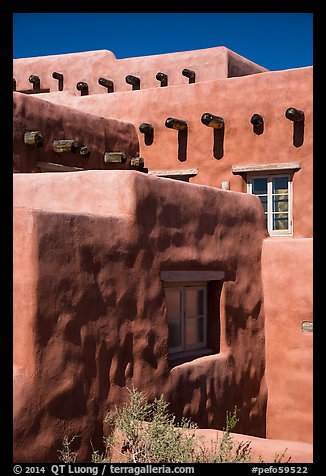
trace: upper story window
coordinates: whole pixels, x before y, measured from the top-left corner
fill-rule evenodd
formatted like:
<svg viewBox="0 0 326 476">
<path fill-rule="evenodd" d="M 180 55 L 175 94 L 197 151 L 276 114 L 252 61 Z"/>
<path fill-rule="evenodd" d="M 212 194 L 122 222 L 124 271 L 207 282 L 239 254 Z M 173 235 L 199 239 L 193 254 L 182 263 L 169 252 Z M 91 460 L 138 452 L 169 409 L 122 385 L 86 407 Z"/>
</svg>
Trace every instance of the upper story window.
<svg viewBox="0 0 326 476">
<path fill-rule="evenodd" d="M 232 166 L 232 173 L 241 175 L 247 183 L 247 191 L 259 197 L 262 203 L 265 213 L 267 230 L 270 236 L 293 235 L 293 229 L 292 206 L 293 199 L 292 186 L 293 176 L 295 172 L 301 169 L 301 162 L 288 162 L 286 163 L 260 164 L 254 164 L 236 165 Z"/>
<path fill-rule="evenodd" d="M 262 203 L 265 213 L 267 230 L 270 235 L 289 235 L 293 233 L 292 226 L 292 174 L 275 174 L 263 175 L 248 175 L 248 192 L 258 196 Z"/>
</svg>

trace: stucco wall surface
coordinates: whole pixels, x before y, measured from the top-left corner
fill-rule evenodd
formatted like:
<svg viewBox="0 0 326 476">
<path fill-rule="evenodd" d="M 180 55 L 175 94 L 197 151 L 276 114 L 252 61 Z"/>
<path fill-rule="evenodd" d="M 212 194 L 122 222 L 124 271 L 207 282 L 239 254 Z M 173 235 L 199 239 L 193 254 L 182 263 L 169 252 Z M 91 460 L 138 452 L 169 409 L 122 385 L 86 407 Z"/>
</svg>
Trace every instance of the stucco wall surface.
<svg viewBox="0 0 326 476">
<path fill-rule="evenodd" d="M 261 270 L 261 245 L 265 236 L 263 212 L 257 197 L 149 176 L 135 171 L 86 171 L 69 174 L 14 174 L 14 292 L 15 306 L 14 327 L 15 337 L 14 354 L 15 374 L 14 457 L 17 462 L 57 461 L 57 450 L 61 448 L 63 435 L 81 435 L 76 441 L 80 461 L 89 460 L 92 440 L 95 448 L 101 448 L 103 431 L 102 419 L 107 411 L 128 398 L 127 386 L 135 385 L 150 399 L 164 394 L 177 416 L 191 417 L 203 428 L 222 428 L 225 424 L 225 411 L 239 408 L 239 432 L 265 437 L 266 400 L 264 322 Z M 168 335 L 164 287 L 159 274 L 165 270 L 217 270 L 225 272 L 221 298 L 220 319 L 219 353 L 170 368 L 168 360 Z"/>
<path fill-rule="evenodd" d="M 52 104 L 37 97 L 14 92 L 13 103 L 13 172 L 39 172 L 38 162 L 47 162 L 86 169 L 109 169 L 113 167 L 130 168 L 131 158 L 136 156 L 139 151 L 138 135 L 133 124 L 114 119 L 105 118 L 89 113 L 84 113 L 67 106 Z M 73 140 L 78 142 L 78 149 L 74 152 L 57 153 L 53 149 L 53 140 Z M 44 144 L 40 147 L 24 144 L 24 135 L 26 131 L 39 131 L 44 139 Z M 123 165 L 104 163 L 104 152 L 123 152 L 126 156 L 126 161 Z M 79 152 L 82 147 L 86 147 L 90 153 L 89 157 L 82 156 Z"/>
<path fill-rule="evenodd" d="M 221 188 L 222 181 L 229 181 L 231 190 L 246 192 L 246 179 L 232 173 L 232 166 L 253 164 L 262 165 L 299 162 L 302 168 L 294 173 L 293 182 L 294 204 L 293 211 L 294 237 L 311 237 L 312 233 L 313 121 L 312 101 L 313 83 L 313 67 L 306 67 L 289 70 L 256 74 L 248 76 L 213 80 L 192 84 L 124 92 L 113 94 L 77 97 L 66 93 L 52 93 L 38 95 L 44 100 L 72 107 L 81 111 L 129 122 L 135 125 L 139 140 L 140 154 L 149 170 L 198 169 L 198 175 L 190 179 L 193 183 L 203 184 Z M 294 141 L 294 123 L 285 117 L 285 112 L 290 106 L 304 111 L 304 129 Z M 206 112 L 222 117 L 225 124 L 223 132 L 214 133 L 214 129 L 201 123 L 201 116 Z M 187 132 L 180 137 L 177 130 L 168 129 L 164 122 L 169 116 L 187 121 Z M 143 122 L 152 124 L 154 129 L 153 144 L 146 145 L 143 134 L 138 129 Z M 250 118 L 256 112 L 264 117 L 264 132 L 259 135 L 254 133 Z"/>
<path fill-rule="evenodd" d="M 268 390 L 267 419 L 267 438 L 279 438 L 307 442 L 312 442 L 313 434 L 313 333 L 302 330 L 302 321 L 313 322 L 313 239 L 266 239 L 263 244 L 262 263 L 262 274 L 264 290 L 264 307 L 266 315 L 265 327 L 266 335 L 266 374 Z"/>
</svg>

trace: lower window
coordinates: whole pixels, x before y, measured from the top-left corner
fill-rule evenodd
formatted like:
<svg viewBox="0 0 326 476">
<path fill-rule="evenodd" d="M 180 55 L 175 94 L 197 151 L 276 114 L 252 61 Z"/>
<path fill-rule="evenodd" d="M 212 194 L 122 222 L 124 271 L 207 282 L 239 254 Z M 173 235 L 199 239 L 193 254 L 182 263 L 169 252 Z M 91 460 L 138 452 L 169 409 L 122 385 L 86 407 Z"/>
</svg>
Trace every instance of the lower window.
<svg viewBox="0 0 326 476">
<path fill-rule="evenodd" d="M 185 285 L 181 286 L 166 287 L 165 289 L 167 304 L 167 315 L 169 335 L 169 353 L 172 354 L 204 348 L 207 346 L 207 285 L 196 286 Z"/>
</svg>

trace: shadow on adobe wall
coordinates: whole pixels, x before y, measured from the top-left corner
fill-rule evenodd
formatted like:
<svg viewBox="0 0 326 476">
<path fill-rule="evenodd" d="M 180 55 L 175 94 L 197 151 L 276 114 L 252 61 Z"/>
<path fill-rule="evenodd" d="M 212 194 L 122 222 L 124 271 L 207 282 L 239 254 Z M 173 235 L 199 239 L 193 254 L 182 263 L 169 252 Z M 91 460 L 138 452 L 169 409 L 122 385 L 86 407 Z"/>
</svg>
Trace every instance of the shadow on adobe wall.
<svg viewBox="0 0 326 476">
<path fill-rule="evenodd" d="M 303 145 L 304 139 L 304 121 L 299 121 L 301 122 L 294 122 L 293 127 L 293 144 L 295 147 L 299 147 Z"/>
<path fill-rule="evenodd" d="M 217 129 L 213 129 L 214 133 L 214 137 L 213 154 L 214 158 L 219 160 L 223 157 L 224 153 L 224 127 Z"/>
<path fill-rule="evenodd" d="M 182 130 L 178 131 L 178 160 L 182 162 L 186 160 L 187 150 L 187 144 L 188 132 L 187 128 L 184 130 Z"/>
</svg>

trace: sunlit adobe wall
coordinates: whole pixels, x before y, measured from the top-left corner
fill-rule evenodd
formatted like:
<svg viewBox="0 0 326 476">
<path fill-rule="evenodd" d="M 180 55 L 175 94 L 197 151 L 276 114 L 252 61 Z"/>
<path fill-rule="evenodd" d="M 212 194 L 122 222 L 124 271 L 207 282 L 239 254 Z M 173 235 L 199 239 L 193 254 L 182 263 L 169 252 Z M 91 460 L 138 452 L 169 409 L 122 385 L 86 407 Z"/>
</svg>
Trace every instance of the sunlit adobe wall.
<svg viewBox="0 0 326 476">
<path fill-rule="evenodd" d="M 266 338 L 266 375 L 268 390 L 267 419 L 267 437 L 309 442 L 313 440 L 313 266 L 313 239 L 286 239 L 276 241 L 272 239 L 264 240 L 262 256 L 262 273 L 264 292 L 265 326 Z"/>
<path fill-rule="evenodd" d="M 80 96 L 82 91 L 76 87 L 79 82 L 86 83 L 88 87 L 87 94 L 105 94 L 109 92 L 132 91 L 132 85 L 125 80 L 130 75 L 139 78 L 140 89 L 155 88 L 162 87 L 163 83 L 156 77 L 159 72 L 167 76 L 167 85 L 188 84 L 190 80 L 185 70 L 189 70 L 195 73 L 194 81 L 199 82 L 232 76 L 241 76 L 259 73 L 268 70 L 222 46 L 204 49 L 147 56 L 117 59 L 112 51 L 104 50 L 29 58 L 15 59 L 13 68 L 14 88 L 18 91 L 31 91 L 34 87 L 52 92 L 63 91 Z M 39 78 L 39 86 L 30 82 L 31 75 Z M 103 79 L 112 82 L 111 86 L 107 87 Z"/>
<path fill-rule="evenodd" d="M 312 237 L 313 122 L 312 91 L 313 68 L 303 68 L 222 79 L 214 79 L 198 83 L 120 92 L 112 94 L 77 97 L 68 93 L 50 93 L 38 95 L 44 100 L 101 116 L 131 122 L 137 130 L 141 154 L 150 172 L 175 170 L 196 171 L 190 182 L 222 188 L 222 182 L 229 182 L 230 190 L 247 192 L 247 174 L 236 170 L 245 166 L 266 166 L 270 171 L 285 164 L 295 165 L 293 172 L 293 237 Z M 299 128 L 285 116 L 288 108 L 295 108 L 304 112 L 304 120 Z M 223 121 L 223 128 L 215 129 L 204 124 L 201 118 L 207 113 L 220 117 Z M 167 127 L 166 122 L 171 117 L 185 122 L 187 127 L 183 132 Z M 143 123 L 152 125 L 153 130 L 151 140 L 139 129 Z M 262 117 L 263 127 L 258 130 L 250 121 L 255 113 Z"/>
</svg>

